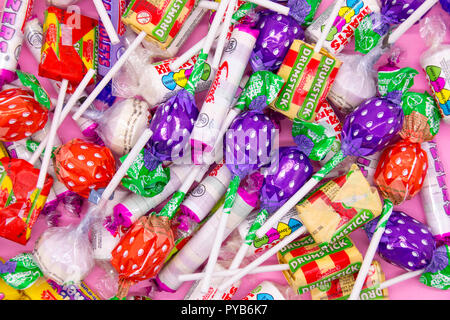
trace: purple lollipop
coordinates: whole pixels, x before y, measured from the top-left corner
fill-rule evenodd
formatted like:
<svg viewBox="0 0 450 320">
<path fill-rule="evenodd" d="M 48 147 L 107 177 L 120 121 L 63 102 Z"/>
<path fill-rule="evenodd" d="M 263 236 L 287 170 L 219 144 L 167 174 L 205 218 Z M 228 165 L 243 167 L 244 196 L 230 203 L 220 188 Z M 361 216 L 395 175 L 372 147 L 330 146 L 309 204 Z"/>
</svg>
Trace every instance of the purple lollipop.
<svg viewBox="0 0 450 320">
<path fill-rule="evenodd" d="M 341 149 L 344 155 L 365 156 L 372 154 L 385 148 L 402 128 L 403 120 L 403 111 L 398 98 L 398 94 L 392 93 L 385 97 L 374 97 L 367 100 L 360 105 L 346 117 L 342 132 L 342 142 Z"/>
<path fill-rule="evenodd" d="M 296 147 L 279 147 L 278 161 L 274 162 L 271 166 L 267 168 L 264 175 L 265 177 L 261 191 L 260 197 L 262 211 L 265 211 L 270 214 L 274 212 L 279 207 L 285 203 L 313 174 L 313 167 L 308 157 Z"/>
<path fill-rule="evenodd" d="M 386 225 L 386 229 L 380 241 L 377 251 L 381 257 L 392 264 L 399 266 L 409 271 L 413 271 L 423 269 L 431 263 L 435 246 L 435 241 L 432 234 L 427 226 L 401 211 L 393 211 Z M 364 228 L 369 238 L 371 238 L 375 230 L 379 217 L 366 223 Z"/>
<path fill-rule="evenodd" d="M 144 159 L 145 166 L 150 171 L 155 169 L 161 161 L 170 161 L 182 157 L 188 144 L 190 134 L 193 128 L 198 115 L 198 112 L 193 95 L 185 90 L 181 90 L 178 94 L 172 97 L 158 107 L 150 125 L 150 129 L 153 133 L 145 148 Z"/>
<path fill-rule="evenodd" d="M 299 22 L 290 16 L 283 15 L 277 13 L 271 12 L 268 14 L 262 15 L 258 23 L 258 28 L 260 32 L 250 58 L 250 62 L 251 66 L 254 71 L 266 70 L 273 71 L 278 69 L 281 65 L 294 39 L 304 40 L 305 38 L 304 32 Z"/>
</svg>

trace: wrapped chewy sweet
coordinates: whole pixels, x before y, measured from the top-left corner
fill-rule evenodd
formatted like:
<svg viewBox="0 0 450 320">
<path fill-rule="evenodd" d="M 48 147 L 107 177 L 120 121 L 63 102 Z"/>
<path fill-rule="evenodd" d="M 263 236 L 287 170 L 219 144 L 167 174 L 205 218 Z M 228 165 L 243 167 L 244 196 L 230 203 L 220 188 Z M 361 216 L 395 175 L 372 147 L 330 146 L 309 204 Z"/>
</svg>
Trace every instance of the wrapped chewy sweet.
<svg viewBox="0 0 450 320">
<path fill-rule="evenodd" d="M 0 92 L 0 141 L 17 141 L 27 138 L 44 127 L 48 119 L 48 110 L 37 102 L 31 93 L 27 90 L 20 88 L 12 88 Z"/>
<path fill-rule="evenodd" d="M 318 245 L 321 246 L 337 241 L 374 218 L 380 215 L 382 208 L 381 200 L 376 189 L 367 182 L 358 166 L 354 164 L 346 175 L 341 176 L 330 181 L 323 185 L 311 195 L 297 205 L 297 209 L 300 219 Z"/>
<path fill-rule="evenodd" d="M 320 1 L 315 0 L 289 0 L 287 5 L 291 8 L 288 15 L 280 14 L 269 10 L 265 12 L 260 12 L 260 17 L 258 21 L 257 27 L 260 31 L 250 58 L 250 63 L 254 71 L 266 70 L 275 71 L 279 68 L 294 39 L 305 40 L 304 32 L 301 25 L 314 16 Z"/>
<path fill-rule="evenodd" d="M 311 296 L 312 300 L 344 300 L 348 298 L 352 290 L 356 278 L 356 274 L 350 274 L 352 275 L 345 276 L 335 280 L 328 284 L 322 287 L 317 287 L 311 290 Z M 360 294 L 360 300 L 388 300 L 388 294 L 387 289 L 380 289 L 379 286 L 385 280 L 385 276 L 378 261 L 373 261 L 371 265 L 363 287 Z"/>
<path fill-rule="evenodd" d="M 282 272 L 292 288 L 299 294 L 305 293 L 317 287 L 322 287 L 326 286 L 336 279 L 352 274 L 357 273 L 361 265 L 362 259 L 362 255 L 353 243 L 350 238 L 344 237 L 336 242 L 323 247 L 320 247 L 316 244 L 311 236 L 307 236 L 291 243 L 283 248 L 277 253 L 277 257 L 280 264 L 289 264 L 289 269 Z"/>
<path fill-rule="evenodd" d="M 427 266 L 431 261 L 435 247 L 435 242 L 433 236 L 427 226 L 403 212 L 394 210 L 386 224 L 386 228 L 381 238 L 377 251 L 380 256 L 387 261 L 393 264 L 403 268 L 409 271 L 419 270 Z M 364 228 L 369 238 L 371 238 L 378 222 L 378 219 L 374 219 L 365 226 Z"/>
<path fill-rule="evenodd" d="M 404 21 L 419 7 L 424 3 L 424 0 L 399 0 L 395 1 L 387 0 L 381 0 L 381 11 L 365 16 L 355 31 L 355 50 L 365 54 L 367 53 L 375 47 L 383 36 L 387 34 L 390 30 L 392 28 Z"/>
<path fill-rule="evenodd" d="M 0 179 L 0 236 L 16 242 L 25 245 L 30 237 L 32 228 L 45 204 L 49 192 L 53 183 L 53 178 L 47 174 L 44 185 L 40 191 L 36 186 L 40 170 L 35 168 L 25 160 L 5 157 L 0 160 L 0 169 L 2 173 Z"/>
<path fill-rule="evenodd" d="M 291 119 L 299 118 L 301 120 L 309 122 L 313 122 L 317 112 L 328 93 L 334 81 L 342 62 L 329 54 L 326 50 L 322 49 L 318 52 L 315 52 L 314 47 L 300 40 L 295 39 L 290 47 L 277 74 L 286 81 L 277 98 L 270 104 L 271 108 L 283 114 Z"/>
<path fill-rule="evenodd" d="M 426 74 L 428 81 L 441 114 L 445 122 L 450 122 L 450 76 L 447 71 L 449 62 L 448 58 L 450 54 L 450 45 L 442 43 L 446 33 L 446 25 L 443 19 L 437 16 L 423 18 L 420 31 L 422 37 L 426 42 L 429 47 L 421 56 L 420 60 L 420 64 Z"/>
<path fill-rule="evenodd" d="M 39 66 L 39 75 L 45 77 L 58 81 L 67 80 L 75 87 L 82 80 L 88 69 L 92 69 L 97 70 L 98 59 L 97 56 L 97 42 L 98 22 L 94 19 L 55 7 L 48 7 L 45 13 L 45 17 L 43 27 L 45 37 L 41 53 L 41 60 Z M 92 84 L 96 81 L 94 76 L 88 84 Z"/>
<path fill-rule="evenodd" d="M 58 178 L 68 189 L 77 193 L 87 199 L 91 191 L 105 188 L 113 176 L 116 170 L 116 165 L 114 157 L 109 149 L 81 139 L 76 138 L 57 148 L 54 153 L 55 155 L 54 161 L 56 174 Z"/>
</svg>

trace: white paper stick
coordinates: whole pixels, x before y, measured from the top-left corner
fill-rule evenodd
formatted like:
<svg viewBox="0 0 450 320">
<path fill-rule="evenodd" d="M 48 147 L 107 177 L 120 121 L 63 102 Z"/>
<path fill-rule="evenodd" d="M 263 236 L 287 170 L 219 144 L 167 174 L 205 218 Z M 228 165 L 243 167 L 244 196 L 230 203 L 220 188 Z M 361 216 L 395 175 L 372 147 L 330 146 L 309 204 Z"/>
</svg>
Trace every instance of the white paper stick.
<svg viewBox="0 0 450 320">
<path fill-rule="evenodd" d="M 203 51 L 203 53 L 208 54 L 216 37 L 216 34 L 221 31 L 219 30 L 221 21 L 222 21 L 226 9 L 229 2 L 229 0 L 224 0 L 220 2 L 220 3 L 213 20 L 209 28 L 208 33 L 202 47 Z"/>
<path fill-rule="evenodd" d="M 262 266 L 254 269 L 248 274 L 254 274 L 270 272 L 275 272 L 280 271 L 289 270 L 289 264 L 278 264 L 272 265 Z M 183 282 L 203 279 L 205 275 L 205 271 L 200 273 L 186 274 L 179 275 L 178 280 Z M 225 270 L 214 272 L 211 277 L 223 277 L 232 276 L 243 270 L 241 269 L 235 269 L 231 270 Z"/>
<path fill-rule="evenodd" d="M 192 185 L 195 181 L 198 175 L 203 168 L 205 166 L 201 165 L 195 165 L 191 170 L 188 175 L 184 180 L 178 191 L 182 192 L 186 194 L 189 190 Z"/>
<path fill-rule="evenodd" d="M 415 271 L 407 272 L 401 275 L 385 281 L 384 282 L 380 284 L 379 288 L 382 290 L 391 286 L 409 279 L 414 278 L 420 276 L 424 271 L 425 273 L 425 269 L 421 269 Z"/>
<path fill-rule="evenodd" d="M 244 0 L 250 2 L 251 2 L 257 5 L 271 10 L 284 15 L 288 15 L 290 8 L 286 6 L 280 4 L 270 0 Z"/>
<path fill-rule="evenodd" d="M 320 36 L 314 48 L 314 52 L 317 53 L 321 50 L 326 39 L 329 33 L 337 15 L 338 15 L 339 9 L 343 6 L 344 2 L 344 0 L 336 0 L 335 4 L 328 20 L 327 23 L 322 31 Z"/>
<path fill-rule="evenodd" d="M 125 175 L 127 171 L 143 148 L 147 142 L 151 137 L 153 133 L 149 128 L 146 128 L 135 144 L 124 161 L 114 175 L 103 192 L 101 198 L 106 201 L 110 198 L 113 193 L 120 183 L 122 179 Z"/>
<path fill-rule="evenodd" d="M 387 212 L 383 212 L 377 224 L 375 233 L 373 235 L 368 248 L 364 257 L 361 267 L 359 271 L 348 300 L 359 300 L 361 290 L 365 282 L 366 278 L 374 257 L 382 236 L 385 230 L 385 226 L 391 215 L 393 209 L 393 205 L 390 205 Z"/>
<path fill-rule="evenodd" d="M 395 43 L 409 28 L 413 25 L 431 8 L 439 1 L 437 0 L 426 0 L 422 5 L 417 8 L 408 18 L 404 21 L 389 35 L 388 39 L 388 43 L 391 44 Z"/>
<path fill-rule="evenodd" d="M 237 281 L 248 274 L 257 267 L 263 263 L 272 256 L 285 246 L 293 241 L 300 236 L 307 232 L 306 227 L 302 226 L 289 235 L 284 238 L 276 245 L 265 252 L 251 263 L 245 267 L 241 269 L 238 273 L 230 278 L 218 287 L 219 292 L 223 291 Z"/>
<path fill-rule="evenodd" d="M 228 5 L 225 16 L 224 22 L 222 23 L 220 32 L 213 59 L 212 66 L 213 69 L 218 69 L 219 65 L 222 55 L 226 42 L 228 33 L 232 22 L 232 17 L 234 13 L 237 0 L 229 0 Z"/>
<path fill-rule="evenodd" d="M 36 188 L 41 190 L 44 186 L 46 177 L 51 157 L 54 142 L 58 125 L 58 120 L 61 114 L 62 109 L 68 85 L 68 79 L 63 79 L 59 93 L 56 107 L 54 111 L 54 120 L 53 120 L 50 128 L 49 137 L 48 141 L 45 146 L 45 150 L 40 170 L 37 182 Z"/>
<path fill-rule="evenodd" d="M 285 215 L 305 196 L 309 193 L 311 189 L 315 187 L 319 182 L 317 179 L 311 178 L 287 201 L 273 214 L 267 220 L 256 232 L 257 237 L 260 238 L 264 236 L 270 229 L 273 226 Z"/>
<path fill-rule="evenodd" d="M 250 247 L 251 246 L 244 242 L 242 243 L 237 253 L 233 259 L 231 264 L 229 268 L 229 270 L 233 270 L 239 268 L 239 267 Z"/>
<path fill-rule="evenodd" d="M 120 40 L 116 31 L 105 8 L 102 1 L 100 0 L 93 0 L 95 6 L 98 14 L 105 28 L 107 33 L 110 40 L 113 45 L 117 44 L 121 41 Z"/>
<path fill-rule="evenodd" d="M 198 2 L 198 7 L 206 9 L 215 10 L 217 10 L 219 5 L 219 3 L 214 1 L 202 0 Z"/>
<path fill-rule="evenodd" d="M 88 84 L 93 76 L 95 75 L 96 71 L 93 69 L 89 69 L 88 71 L 78 86 L 75 91 L 69 99 L 63 109 L 57 123 L 57 130 L 71 110 L 73 109 L 73 107 L 77 102 L 79 98 L 83 93 Z M 33 165 L 39 158 L 42 153 L 49 138 L 49 136 L 46 136 L 36 149 L 31 157 L 29 162 Z M 52 121 L 56 121 L 54 117 Z"/>
<path fill-rule="evenodd" d="M 78 120 L 89 106 L 97 97 L 104 88 L 114 76 L 121 68 L 130 56 L 142 42 L 146 36 L 145 30 L 139 33 L 139 34 L 117 61 L 109 71 L 97 85 L 91 93 L 82 104 L 79 109 L 72 117 L 74 120 Z"/>
</svg>

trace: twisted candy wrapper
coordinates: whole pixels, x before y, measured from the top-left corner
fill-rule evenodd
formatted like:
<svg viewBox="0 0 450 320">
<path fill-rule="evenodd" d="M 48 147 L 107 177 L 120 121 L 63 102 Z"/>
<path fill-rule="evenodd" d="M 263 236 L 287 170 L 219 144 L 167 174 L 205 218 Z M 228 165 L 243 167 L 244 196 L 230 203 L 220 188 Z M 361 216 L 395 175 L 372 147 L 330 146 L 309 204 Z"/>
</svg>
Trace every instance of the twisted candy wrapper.
<svg viewBox="0 0 450 320">
<path fill-rule="evenodd" d="M 307 156 L 300 151 L 295 147 L 281 147 L 279 150 L 279 160 L 266 169 L 267 174 L 265 174 L 264 183 L 261 189 L 261 208 L 266 210 L 270 213 L 274 212 L 288 200 L 313 174 L 313 168 Z"/>
<path fill-rule="evenodd" d="M 105 188 L 113 176 L 116 170 L 116 165 L 114 157 L 109 149 L 81 139 L 76 138 L 57 148 L 55 152 L 54 164 L 57 178 L 70 190 L 80 195 L 85 198 L 89 198 L 90 191 Z"/>
<path fill-rule="evenodd" d="M 412 143 L 408 140 L 402 140 L 385 149 L 380 158 L 374 176 L 374 182 L 384 197 L 389 199 L 396 205 L 415 196 L 421 190 L 428 168 L 428 158 L 426 152 L 421 148 L 420 143 Z"/>
<path fill-rule="evenodd" d="M 144 149 L 138 155 L 130 167 L 127 171 L 126 176 L 122 179 L 121 183 L 124 187 L 137 194 L 146 197 L 152 197 L 162 192 L 164 188 L 170 180 L 170 171 L 168 167 L 164 168 L 161 163 L 154 170 L 150 171 L 144 166 Z M 126 155 L 119 159 L 123 162 L 128 155 Z"/>
<path fill-rule="evenodd" d="M 385 231 L 381 238 L 377 252 L 381 257 L 392 264 L 396 265 L 410 271 L 418 270 L 424 268 L 429 265 L 432 259 L 435 248 L 435 241 L 427 226 L 403 212 L 394 210 L 387 222 Z M 365 229 L 367 235 L 370 239 L 375 231 L 379 217 L 366 224 Z"/>
<path fill-rule="evenodd" d="M 398 0 L 394 1 L 390 0 L 381 0 L 381 11 L 378 13 L 373 13 L 365 17 L 358 26 L 355 31 L 355 50 L 365 54 L 374 48 L 379 42 L 381 38 L 388 33 L 392 26 L 396 26 L 407 19 L 425 0 Z"/>
<path fill-rule="evenodd" d="M 53 183 L 53 179 L 48 173 L 42 190 L 36 189 L 37 182 L 40 170 L 35 168 L 29 163 L 21 159 L 13 159 L 5 157 L 0 160 L 0 236 L 24 245 L 30 237 L 32 228 L 45 204 L 48 194 Z"/>
<path fill-rule="evenodd" d="M 435 250 L 431 263 L 426 267 L 425 271 L 420 278 L 420 282 L 428 286 L 444 290 L 450 289 L 450 248 L 448 244 L 444 244 L 446 245 L 442 245 Z"/>
<path fill-rule="evenodd" d="M 39 104 L 28 90 L 16 88 L 0 91 L 0 141 L 18 141 L 29 137 L 36 132 L 43 129 L 48 119 L 48 110 Z"/>
<path fill-rule="evenodd" d="M 329 152 L 336 138 L 335 133 L 331 130 L 327 130 L 327 128 L 320 124 L 306 122 L 298 119 L 294 119 L 292 129 L 292 136 L 299 149 L 308 156 L 311 160 L 318 161 L 323 159 Z"/>
<path fill-rule="evenodd" d="M 155 169 L 160 162 L 174 160 L 182 157 L 188 144 L 190 134 L 192 131 L 198 115 L 198 110 L 195 103 L 193 95 L 189 92 L 185 90 L 181 90 L 178 94 L 172 97 L 158 107 L 151 121 L 150 128 L 153 133 L 145 148 L 144 160 L 146 168 L 151 171 Z"/>
</svg>

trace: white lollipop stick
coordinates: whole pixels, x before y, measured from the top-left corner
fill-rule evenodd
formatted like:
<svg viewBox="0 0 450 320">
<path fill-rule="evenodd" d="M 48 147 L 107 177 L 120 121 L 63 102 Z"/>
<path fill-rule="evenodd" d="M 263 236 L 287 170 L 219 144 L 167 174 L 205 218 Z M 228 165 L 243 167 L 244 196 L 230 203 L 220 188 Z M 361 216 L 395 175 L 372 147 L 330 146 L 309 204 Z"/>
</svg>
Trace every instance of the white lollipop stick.
<svg viewBox="0 0 450 320">
<path fill-rule="evenodd" d="M 136 49 L 144 39 L 146 35 L 145 31 L 141 31 L 135 39 L 125 51 L 113 66 L 103 78 L 97 85 L 91 93 L 86 99 L 75 114 L 71 117 L 75 120 L 78 120 L 89 106 L 97 97 L 104 88 L 114 76 L 121 68 L 130 56 Z"/>
<path fill-rule="evenodd" d="M 206 9 L 214 10 L 218 10 L 217 9 L 219 5 L 220 4 L 214 1 L 203 0 L 198 2 L 198 7 Z"/>
<path fill-rule="evenodd" d="M 382 290 L 388 287 L 404 281 L 406 280 L 420 276 L 424 271 L 425 273 L 425 269 L 421 269 L 419 270 L 413 271 L 411 272 L 407 272 L 401 275 L 385 281 L 384 282 L 380 284 L 379 288 Z"/>
<path fill-rule="evenodd" d="M 205 54 L 209 54 L 209 52 L 216 37 L 216 35 L 219 31 L 219 27 L 225 13 L 229 0 L 225 0 L 220 2 L 219 6 L 216 12 L 213 20 L 209 28 L 209 30 L 205 40 L 202 47 L 204 55 Z"/>
<path fill-rule="evenodd" d="M 300 236 L 307 232 L 306 227 L 302 226 L 286 237 L 276 245 L 265 252 L 260 256 L 252 262 L 242 269 L 236 274 L 219 286 L 218 290 L 220 293 L 237 281 L 251 272 L 277 252 L 285 246 L 293 241 Z"/>
<path fill-rule="evenodd" d="M 426 0 L 422 5 L 417 8 L 408 18 L 404 21 L 389 35 L 388 39 L 388 43 L 391 44 L 395 43 L 409 28 L 413 25 L 430 9 L 440 0 Z"/>
<path fill-rule="evenodd" d="M 120 183 L 122 179 L 125 175 L 127 171 L 143 148 L 147 142 L 151 137 L 153 133 L 149 128 L 146 128 L 135 144 L 124 161 L 114 175 L 103 192 L 100 198 L 104 201 L 108 201 L 111 196 Z"/>
<path fill-rule="evenodd" d="M 334 22 L 335 18 L 338 14 L 339 10 L 343 5 L 344 4 L 344 0 L 337 0 L 334 6 L 326 25 L 325 24 L 324 30 L 322 30 L 321 34 L 314 48 L 314 52 L 317 53 L 321 50 Z"/>
<path fill-rule="evenodd" d="M 290 8 L 288 7 L 269 0 L 244 0 L 250 2 L 251 2 L 257 5 L 271 10 L 284 15 L 288 15 Z"/>
<path fill-rule="evenodd" d="M 369 270 L 380 241 L 385 229 L 386 224 L 390 217 L 392 213 L 393 208 L 393 204 L 389 200 L 385 200 L 384 205 L 383 211 L 378 222 L 375 230 L 364 258 L 363 262 L 359 271 L 356 279 L 351 293 L 348 300 L 358 300 L 360 295 L 361 290 L 365 282 L 367 274 Z"/>
<path fill-rule="evenodd" d="M 98 14 L 105 28 L 107 33 L 110 40 L 113 45 L 117 44 L 121 41 L 120 40 L 116 31 L 104 6 L 101 0 L 93 0 L 95 6 Z"/>
<path fill-rule="evenodd" d="M 244 242 L 245 243 L 242 243 L 237 253 L 233 259 L 231 264 L 229 268 L 229 270 L 234 270 L 238 268 L 245 257 L 245 256 L 247 252 L 250 247 L 251 246 Z"/>
<path fill-rule="evenodd" d="M 77 102 L 79 98 L 83 93 L 88 84 L 93 76 L 95 75 L 96 71 L 93 69 L 89 69 L 88 71 L 78 86 L 73 94 L 69 99 L 63 109 L 62 109 L 60 117 L 57 120 L 54 116 L 53 122 L 57 121 L 57 126 L 56 131 Z M 44 149 L 46 144 L 49 139 L 49 136 L 46 136 L 36 149 L 31 157 L 29 162 L 33 165 L 38 160 Z"/>
<path fill-rule="evenodd" d="M 218 69 L 227 38 L 228 33 L 230 27 L 232 23 L 232 18 L 237 0 L 228 0 L 228 5 L 224 21 L 221 26 L 221 28 L 212 63 L 212 69 Z"/>
<path fill-rule="evenodd" d="M 37 182 L 36 189 L 43 189 L 45 181 L 48 170 L 54 142 L 58 125 L 58 120 L 60 116 L 64 102 L 65 97 L 68 85 L 68 79 L 63 79 L 59 93 L 56 107 L 54 111 L 54 117 L 50 128 L 49 137 L 47 142 L 45 146 L 45 150 L 40 170 Z"/>
<path fill-rule="evenodd" d="M 275 272 L 280 271 L 289 270 L 289 264 L 278 264 L 272 265 L 262 266 L 254 269 L 248 274 L 253 274 L 271 272 Z M 182 282 L 188 281 L 199 280 L 204 278 L 205 274 L 204 272 L 200 272 L 202 273 L 184 274 L 178 276 L 178 280 Z M 236 269 L 230 270 L 224 270 L 215 272 L 211 275 L 214 277 L 223 277 L 232 276 L 236 274 L 243 269 Z"/>
</svg>

